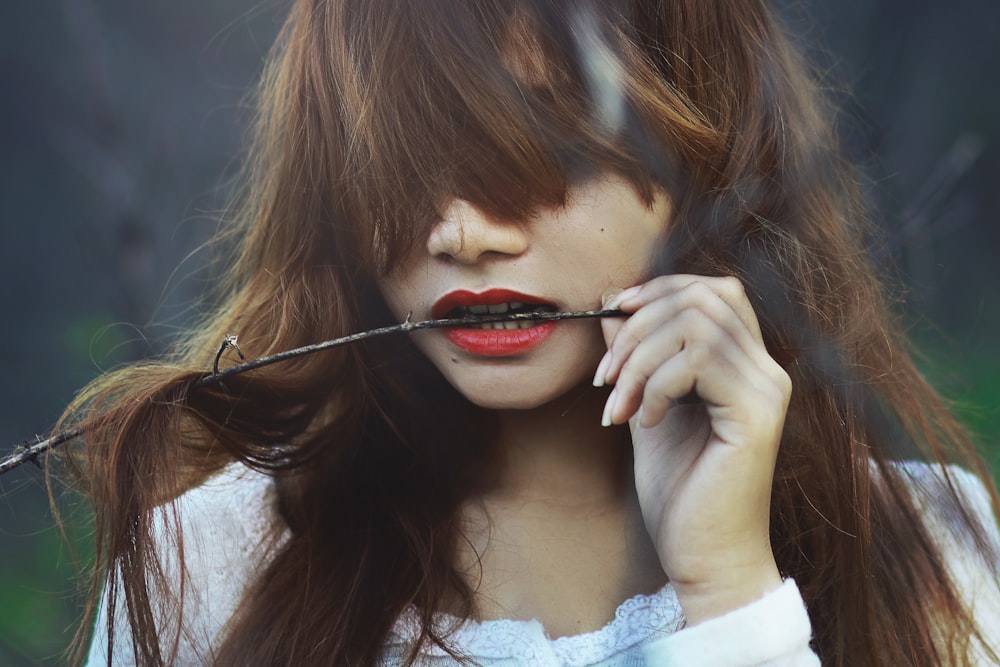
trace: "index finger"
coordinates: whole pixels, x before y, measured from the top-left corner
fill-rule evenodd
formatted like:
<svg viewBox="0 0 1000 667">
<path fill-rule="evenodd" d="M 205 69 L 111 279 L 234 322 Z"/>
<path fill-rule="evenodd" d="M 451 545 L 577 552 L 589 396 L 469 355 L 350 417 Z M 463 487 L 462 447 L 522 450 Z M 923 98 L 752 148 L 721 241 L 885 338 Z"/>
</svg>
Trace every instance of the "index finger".
<svg viewBox="0 0 1000 667">
<path fill-rule="evenodd" d="M 628 312 L 632 312 L 651 302 L 669 295 L 697 282 L 706 285 L 726 303 L 742 321 L 755 340 L 763 344 L 763 338 L 758 320 L 740 279 L 731 276 L 719 277 L 685 274 L 672 274 L 654 278 L 643 284 L 625 290 L 610 299 L 604 307 L 608 309 L 618 309 Z"/>
</svg>

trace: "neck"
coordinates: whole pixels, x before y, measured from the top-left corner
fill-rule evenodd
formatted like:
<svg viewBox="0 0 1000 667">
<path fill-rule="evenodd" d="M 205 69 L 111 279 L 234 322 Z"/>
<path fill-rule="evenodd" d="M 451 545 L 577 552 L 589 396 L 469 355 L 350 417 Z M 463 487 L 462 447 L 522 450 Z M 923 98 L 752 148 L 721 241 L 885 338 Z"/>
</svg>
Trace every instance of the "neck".
<svg viewBox="0 0 1000 667">
<path fill-rule="evenodd" d="M 631 493 L 631 447 L 627 427 L 603 428 L 598 421 L 607 392 L 585 386 L 551 403 L 532 410 L 511 410 L 498 412 L 496 437 L 501 459 L 499 477 L 487 499 L 495 502 L 542 503 L 554 509 L 569 508 L 579 512 L 582 507 L 621 506 Z"/>
<path fill-rule="evenodd" d="M 499 473 L 489 491 L 464 507 L 465 541 L 459 549 L 457 564 L 475 593 L 480 618 L 538 618 L 554 637 L 596 630 L 611 620 L 618 604 L 637 593 L 651 593 L 664 583 L 663 573 L 644 527 L 634 490 L 630 439 L 627 427 L 603 428 L 598 422 L 606 393 L 584 386 L 556 402 L 530 411 L 504 411 L 497 414 L 496 441 L 500 455 Z"/>
</svg>

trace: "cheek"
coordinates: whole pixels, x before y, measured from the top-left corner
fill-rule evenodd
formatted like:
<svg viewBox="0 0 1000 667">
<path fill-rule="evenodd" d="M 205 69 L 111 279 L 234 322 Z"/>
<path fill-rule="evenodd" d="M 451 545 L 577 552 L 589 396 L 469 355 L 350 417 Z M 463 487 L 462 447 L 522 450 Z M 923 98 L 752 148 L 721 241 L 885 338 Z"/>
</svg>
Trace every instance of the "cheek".
<svg viewBox="0 0 1000 667">
<path fill-rule="evenodd" d="M 653 269 L 658 238 L 651 235 L 636 235 L 632 229 L 615 231 L 609 229 L 605 231 L 606 241 L 584 264 L 589 267 L 588 274 L 608 282 L 607 286 L 628 287 L 642 283 L 650 278 Z M 598 267 L 604 271 L 595 271 Z"/>
<path fill-rule="evenodd" d="M 385 302 L 393 316 L 401 321 L 404 319 L 411 308 L 407 305 L 413 302 L 413 288 L 407 282 L 391 278 L 385 278 L 378 281 L 378 286 L 379 290 Z"/>
<path fill-rule="evenodd" d="M 662 225 L 653 226 L 648 223 L 644 227 L 634 230 L 632 235 L 622 247 L 621 256 L 623 263 L 635 283 L 641 282 L 649 279 L 656 264 L 657 255 L 662 245 L 666 232 Z"/>
</svg>

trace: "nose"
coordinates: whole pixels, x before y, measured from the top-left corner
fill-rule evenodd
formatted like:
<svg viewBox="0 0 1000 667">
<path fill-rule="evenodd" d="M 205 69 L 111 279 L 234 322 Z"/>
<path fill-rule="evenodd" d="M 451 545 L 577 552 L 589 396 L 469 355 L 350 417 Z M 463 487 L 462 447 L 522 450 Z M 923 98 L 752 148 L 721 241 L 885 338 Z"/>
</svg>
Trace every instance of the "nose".
<svg viewBox="0 0 1000 667">
<path fill-rule="evenodd" d="M 498 220 L 485 214 L 469 202 L 462 200 L 454 200 L 447 208 L 442 220 L 433 227 L 427 242 L 427 249 L 432 256 L 449 258 L 464 264 L 472 264 L 494 254 L 500 256 L 518 256 L 527 249 L 527 236 L 522 225 L 513 221 Z"/>
</svg>

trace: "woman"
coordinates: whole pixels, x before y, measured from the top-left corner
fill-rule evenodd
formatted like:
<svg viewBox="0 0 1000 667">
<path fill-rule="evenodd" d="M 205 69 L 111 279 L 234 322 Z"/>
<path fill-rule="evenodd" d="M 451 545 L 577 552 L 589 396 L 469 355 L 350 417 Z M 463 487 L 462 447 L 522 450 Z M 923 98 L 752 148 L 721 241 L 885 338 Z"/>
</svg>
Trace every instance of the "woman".
<svg viewBox="0 0 1000 667">
<path fill-rule="evenodd" d="M 952 417 L 915 369 L 864 251 L 866 227 L 849 171 L 840 163 L 816 87 L 765 3 L 693 0 L 591 2 L 299 0 L 294 6 L 261 89 L 261 113 L 244 210 L 228 230 L 235 257 L 213 309 L 170 359 L 119 371 L 96 382 L 71 409 L 87 430 L 86 444 L 69 453 L 96 508 L 99 566 L 91 589 L 99 617 L 89 660 L 95 664 L 469 664 L 958 665 L 996 662 L 1000 617 L 996 488 Z M 595 320 L 478 323 L 365 343 L 196 386 L 227 334 L 253 357 L 404 320 L 603 308 L 623 315 Z"/>
</svg>

